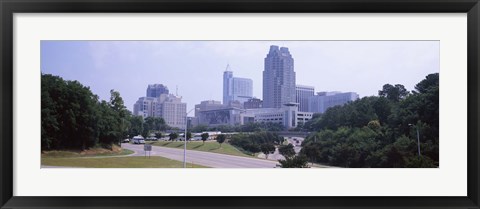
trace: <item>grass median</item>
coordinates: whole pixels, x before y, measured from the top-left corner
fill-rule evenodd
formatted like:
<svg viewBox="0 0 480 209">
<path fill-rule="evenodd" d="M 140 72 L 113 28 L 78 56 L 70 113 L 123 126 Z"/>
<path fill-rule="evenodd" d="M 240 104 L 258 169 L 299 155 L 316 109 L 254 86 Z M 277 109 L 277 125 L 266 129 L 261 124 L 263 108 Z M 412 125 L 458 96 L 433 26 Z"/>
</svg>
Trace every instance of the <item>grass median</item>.
<svg viewBox="0 0 480 209">
<path fill-rule="evenodd" d="M 82 151 L 76 150 L 58 150 L 46 151 L 42 152 L 41 157 L 44 158 L 68 158 L 89 157 L 110 156 L 123 156 L 127 155 L 132 154 L 135 152 L 127 149 L 123 149 L 115 145 L 113 149 L 97 148 L 93 148 L 86 150 Z"/>
<path fill-rule="evenodd" d="M 208 152 L 231 155 L 246 157 L 253 157 L 253 156 L 245 154 L 233 146 L 227 143 L 222 143 L 221 148 L 219 143 L 215 141 L 207 141 L 204 143 L 200 141 L 190 141 L 188 142 L 187 143 L 187 150 L 192 150 Z M 146 142 L 155 146 L 159 146 L 172 148 L 176 148 L 183 149 L 184 147 L 184 142 L 182 141 L 158 141 L 154 142 Z"/>
<path fill-rule="evenodd" d="M 134 156 L 130 157 L 109 157 L 87 158 L 83 157 L 75 158 L 70 157 L 66 158 L 60 158 L 58 157 L 54 158 L 42 157 L 42 165 L 47 166 L 77 167 L 86 168 L 183 168 L 183 162 L 157 156 L 151 156 L 150 158 L 146 158 L 142 156 Z M 188 163 L 187 163 L 187 168 L 207 168 L 204 166 Z"/>
</svg>

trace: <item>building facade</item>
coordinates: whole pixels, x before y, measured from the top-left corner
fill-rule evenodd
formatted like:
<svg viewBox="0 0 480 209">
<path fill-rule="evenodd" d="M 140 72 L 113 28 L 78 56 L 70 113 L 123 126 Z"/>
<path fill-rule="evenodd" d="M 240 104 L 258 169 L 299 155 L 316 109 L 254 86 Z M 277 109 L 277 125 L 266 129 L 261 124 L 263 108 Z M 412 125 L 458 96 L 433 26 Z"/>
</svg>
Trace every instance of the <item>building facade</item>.
<svg viewBox="0 0 480 209">
<path fill-rule="evenodd" d="M 187 121 L 186 120 L 186 103 L 182 103 L 181 98 L 172 94 L 161 94 L 158 98 L 157 111 L 157 115 L 165 120 L 165 123 L 171 127 L 177 127 L 175 128 L 185 129 Z"/>
<path fill-rule="evenodd" d="M 157 107 L 158 99 L 154 97 L 140 97 L 134 105 L 133 112 L 134 115 L 141 116 L 144 118 L 149 117 L 160 117 L 157 115 Z"/>
<path fill-rule="evenodd" d="M 149 84 L 146 91 L 146 96 L 149 97 L 158 97 L 162 94 L 169 94 L 169 90 L 168 90 L 167 86 L 166 86 L 162 84 Z"/>
<path fill-rule="evenodd" d="M 200 111 L 205 111 L 210 110 L 221 109 L 225 107 L 220 101 L 210 100 L 205 100 L 207 101 L 203 101 L 199 104 L 196 104 L 195 107 L 195 117 L 198 117 Z"/>
<path fill-rule="evenodd" d="M 253 122 L 260 123 L 275 123 L 283 125 L 287 130 L 295 127 L 302 123 L 306 122 L 312 118 L 313 114 L 314 113 L 298 111 L 298 103 L 289 103 L 291 104 L 286 104 L 280 108 L 266 108 L 244 109 L 229 107 L 199 111 L 197 116 L 198 124 L 205 125 L 212 127 L 223 125 L 242 125 Z"/>
<path fill-rule="evenodd" d="M 310 97 L 308 101 L 309 101 L 309 112 L 322 113 L 324 113 L 328 108 L 340 105 L 343 105 L 349 102 L 357 100 L 359 97 L 358 93 L 352 92 L 344 92 L 346 93 L 338 92 L 318 92 L 317 95 Z"/>
<path fill-rule="evenodd" d="M 308 99 L 312 96 L 314 96 L 314 88 L 313 86 L 297 85 L 296 86 L 296 103 L 299 103 L 299 111 L 308 112 L 309 110 L 308 105 L 309 107 L 309 103 Z"/>
<path fill-rule="evenodd" d="M 247 109 L 251 109 L 262 108 L 263 106 L 263 101 L 260 99 L 256 98 L 252 98 L 250 99 L 246 102 L 244 102 L 244 108 Z"/>
<path fill-rule="evenodd" d="M 181 128 L 181 129 L 185 128 L 186 122 L 186 103 L 181 103 L 181 98 L 171 94 L 162 94 L 158 97 L 140 97 L 134 105 L 133 115 L 142 116 L 143 118 L 152 117 L 160 117 L 164 119 L 166 124 L 172 127 Z"/>
<path fill-rule="evenodd" d="M 296 100 L 295 90 L 296 80 L 295 82 L 296 76 L 294 70 L 294 60 L 288 49 L 289 48 L 275 46 L 271 45 L 269 52 L 264 60 L 263 83 L 263 107 L 268 108 L 281 108 L 285 104 L 297 101 Z"/>
<path fill-rule="evenodd" d="M 226 70 L 223 75 L 223 104 L 227 105 L 233 101 L 238 101 L 243 104 L 245 102 L 253 96 L 253 82 L 251 79 L 245 78 L 233 77 L 233 73 L 228 64 Z"/>
<path fill-rule="evenodd" d="M 198 120 L 198 124 L 205 125 L 210 126 L 208 127 L 213 127 L 221 125 L 232 125 L 230 126 L 238 125 L 242 125 L 243 123 L 241 120 L 241 113 L 245 111 L 244 110 L 239 108 L 229 107 L 224 107 L 224 108 L 199 111 L 197 118 Z"/>
<path fill-rule="evenodd" d="M 309 112 L 305 112 L 299 111 L 298 107 L 298 103 L 287 103 L 289 104 L 284 104 L 284 106 L 280 108 L 262 108 L 255 110 L 250 110 L 250 115 L 254 115 L 254 121 L 258 123 L 277 123 L 283 125 L 286 130 L 291 129 L 296 127 L 301 124 L 303 124 L 310 120 L 313 116 L 313 113 Z M 249 112 L 249 110 L 246 111 Z"/>
</svg>

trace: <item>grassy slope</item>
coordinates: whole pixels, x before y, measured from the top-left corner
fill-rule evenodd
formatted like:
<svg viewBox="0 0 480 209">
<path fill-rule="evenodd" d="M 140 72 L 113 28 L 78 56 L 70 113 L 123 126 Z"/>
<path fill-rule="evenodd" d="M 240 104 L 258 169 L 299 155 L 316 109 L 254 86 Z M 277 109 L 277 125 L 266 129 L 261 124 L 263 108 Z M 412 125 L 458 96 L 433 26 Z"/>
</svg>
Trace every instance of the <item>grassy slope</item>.
<svg viewBox="0 0 480 209">
<path fill-rule="evenodd" d="M 192 150 L 210 152 L 224 154 L 239 156 L 248 157 L 253 157 L 251 156 L 246 154 L 242 152 L 233 146 L 227 143 L 223 143 L 221 147 L 219 143 L 215 141 L 206 141 L 204 145 L 202 141 L 189 141 L 191 142 L 187 142 L 187 148 L 188 150 Z M 148 142 L 146 143 L 150 143 L 155 146 L 161 146 L 173 148 L 179 148 L 183 149 L 184 146 L 184 142 L 180 141 L 159 141 L 155 142 Z"/>
<path fill-rule="evenodd" d="M 126 149 L 122 149 L 122 150 L 117 152 L 109 151 L 105 151 L 105 149 L 96 149 L 98 150 L 93 150 L 90 152 L 70 151 L 65 151 L 61 150 L 55 151 L 47 151 L 43 153 L 42 154 L 42 158 L 71 158 L 84 157 L 105 156 L 117 156 L 133 154 L 134 152 L 130 150 Z"/>
<path fill-rule="evenodd" d="M 141 157 L 114 157 L 92 158 L 42 158 L 42 165 L 55 166 L 77 167 L 88 168 L 183 168 L 183 162 L 178 161 L 156 156 L 153 156 L 149 158 Z M 192 168 L 205 168 L 204 166 L 196 165 L 187 162 L 187 167 Z"/>
</svg>

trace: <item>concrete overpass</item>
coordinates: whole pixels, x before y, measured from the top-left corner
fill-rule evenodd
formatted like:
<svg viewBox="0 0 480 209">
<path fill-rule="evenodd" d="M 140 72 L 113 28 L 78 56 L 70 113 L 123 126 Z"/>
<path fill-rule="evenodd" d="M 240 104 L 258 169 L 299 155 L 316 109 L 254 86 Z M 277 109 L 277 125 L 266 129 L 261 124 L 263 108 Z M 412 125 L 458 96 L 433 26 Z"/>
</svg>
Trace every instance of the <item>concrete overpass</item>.
<svg viewBox="0 0 480 209">
<path fill-rule="evenodd" d="M 305 138 L 311 133 L 309 132 L 300 132 L 284 131 L 276 131 L 278 132 L 273 132 L 275 133 L 279 135 L 279 136 L 288 137 L 300 137 Z"/>
</svg>

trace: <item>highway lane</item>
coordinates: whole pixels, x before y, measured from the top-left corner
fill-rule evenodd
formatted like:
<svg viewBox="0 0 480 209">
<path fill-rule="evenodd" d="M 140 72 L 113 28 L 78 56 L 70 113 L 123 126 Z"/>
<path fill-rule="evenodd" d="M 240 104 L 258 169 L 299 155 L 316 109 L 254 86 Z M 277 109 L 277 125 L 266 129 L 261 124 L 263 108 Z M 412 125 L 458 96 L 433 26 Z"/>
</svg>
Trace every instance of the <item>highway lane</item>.
<svg viewBox="0 0 480 209">
<path fill-rule="evenodd" d="M 197 151 L 191 150 L 187 150 L 187 162 L 215 168 L 274 168 L 278 161 L 265 160 L 253 158 L 244 157 L 221 154 L 208 152 Z M 182 149 L 162 147 L 160 146 L 152 146 L 151 156 L 159 156 L 184 162 L 183 161 L 184 150 Z M 132 156 L 145 156 L 144 145 L 137 145 L 133 144 L 123 143 L 122 148 L 128 149 L 133 151 L 136 153 Z"/>
<path fill-rule="evenodd" d="M 285 137 L 289 144 L 292 144 L 294 147 L 294 152 L 298 154 L 302 148 L 301 145 L 304 139 L 305 138 L 299 137 Z M 285 157 L 279 153 L 279 151 L 277 147 L 275 151 L 273 154 L 269 154 L 268 157 L 269 160 L 277 160 L 275 161 L 281 160 L 285 160 Z M 265 155 L 262 153 L 258 155 L 258 158 L 265 159 Z M 294 140 L 296 139 L 297 141 Z"/>
</svg>

